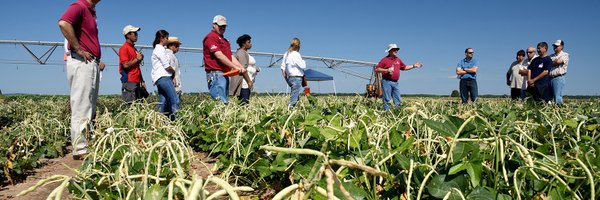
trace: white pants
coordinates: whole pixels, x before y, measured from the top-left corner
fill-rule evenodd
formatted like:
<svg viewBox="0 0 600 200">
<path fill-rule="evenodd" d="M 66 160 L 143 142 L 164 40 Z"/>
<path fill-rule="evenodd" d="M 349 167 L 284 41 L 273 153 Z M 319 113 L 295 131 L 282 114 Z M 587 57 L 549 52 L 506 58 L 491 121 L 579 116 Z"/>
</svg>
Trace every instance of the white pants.
<svg viewBox="0 0 600 200">
<path fill-rule="evenodd" d="M 99 70 L 97 61 L 83 62 L 80 60 L 74 58 L 67 60 L 67 77 L 70 87 L 71 124 L 71 140 L 73 147 L 73 155 L 78 155 L 87 153 L 86 135 L 94 130 L 92 122 L 95 116 L 99 85 Z"/>
</svg>

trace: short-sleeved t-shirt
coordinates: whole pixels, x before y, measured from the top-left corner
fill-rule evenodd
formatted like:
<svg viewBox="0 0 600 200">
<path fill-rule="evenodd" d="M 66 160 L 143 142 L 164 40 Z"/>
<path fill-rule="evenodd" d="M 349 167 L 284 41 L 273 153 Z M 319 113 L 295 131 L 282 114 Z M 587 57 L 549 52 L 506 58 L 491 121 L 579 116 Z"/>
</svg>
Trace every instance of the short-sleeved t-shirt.
<svg viewBox="0 0 600 200">
<path fill-rule="evenodd" d="M 226 59 L 232 60 L 232 53 L 229 41 L 214 31 L 210 31 L 206 36 L 203 41 L 203 58 L 205 67 L 205 71 L 208 72 L 214 70 L 225 72 L 230 71 L 230 67 L 218 61 L 214 53 L 220 51 L 228 58 Z"/>
<path fill-rule="evenodd" d="M 133 82 L 138 83 L 142 80 L 140 80 L 141 75 L 140 64 L 138 63 L 133 64 L 135 65 L 130 66 L 129 70 L 124 70 L 123 67 L 124 64 L 131 61 L 136 59 L 137 57 L 137 51 L 132 43 L 125 42 L 121 47 L 119 50 L 119 71 L 121 75 L 121 82 L 125 83 L 128 82 Z"/>
<path fill-rule="evenodd" d="M 553 65 L 553 63 L 550 56 L 545 56 L 547 57 L 537 57 L 529 64 L 528 68 L 531 72 L 531 77 L 532 79 L 538 76 L 545 71 L 549 71 L 549 70 Z M 548 75 L 543 78 L 536 81 L 535 84 L 540 85 L 549 83 L 550 80 Z"/>
<path fill-rule="evenodd" d="M 472 68 L 476 66 L 478 67 L 478 62 L 477 60 L 473 58 L 469 60 L 465 59 L 463 59 L 457 64 L 457 68 Z M 459 77 L 461 79 L 468 79 L 468 78 L 472 79 L 476 79 L 477 75 L 476 73 L 466 73 L 468 74 L 464 74 Z"/>
<path fill-rule="evenodd" d="M 388 80 L 394 81 L 398 81 L 400 76 L 400 70 L 401 70 L 405 69 L 406 65 L 403 63 L 401 59 L 395 56 L 387 56 L 383 58 L 382 58 L 380 62 L 377 64 L 376 68 L 386 69 L 393 68 L 394 69 L 392 74 L 388 73 L 382 73 L 382 78 Z"/>
<path fill-rule="evenodd" d="M 73 26 L 77 39 L 82 49 L 94 55 L 99 60 L 101 56 L 101 51 L 98 36 L 98 32 L 96 20 L 96 12 L 86 0 L 80 0 L 70 5 L 60 19 L 69 23 Z"/>
</svg>

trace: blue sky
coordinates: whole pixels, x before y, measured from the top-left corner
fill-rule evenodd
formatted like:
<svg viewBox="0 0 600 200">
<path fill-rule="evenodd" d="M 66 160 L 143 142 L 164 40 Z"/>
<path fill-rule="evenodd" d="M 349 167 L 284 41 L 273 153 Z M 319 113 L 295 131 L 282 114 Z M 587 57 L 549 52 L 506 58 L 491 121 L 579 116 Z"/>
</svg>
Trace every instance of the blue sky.
<svg viewBox="0 0 600 200">
<path fill-rule="evenodd" d="M 102 0 L 97 7 L 101 43 L 123 44 L 122 28 L 128 24 L 142 27 L 138 44 L 151 44 L 157 30 L 164 29 L 181 39 L 184 47 L 201 47 L 203 38 L 210 30 L 213 15 L 221 14 L 227 17 L 229 26 L 225 35 L 232 43 L 232 49 L 236 49 L 235 39 L 242 34 L 251 34 L 253 44 L 252 51 L 284 53 L 292 37 L 299 37 L 302 42 L 301 54 L 308 56 L 317 56 L 377 62 L 385 55 L 384 51 L 388 43 L 397 43 L 401 48 L 399 56 L 407 65 L 419 61 L 425 64 L 424 68 L 401 73 L 400 84 L 402 94 L 436 94 L 445 95 L 458 88 L 458 80 L 454 78 L 454 68 L 459 60 L 463 58 L 465 47 L 473 47 L 480 64 L 478 80 L 480 94 L 509 94 L 509 89 L 505 84 L 505 74 L 517 51 L 544 41 L 550 44 L 557 39 L 565 40 L 565 51 L 572 55 L 564 93 L 568 95 L 600 95 L 600 67 L 596 62 L 600 36 L 600 1 L 481 1 L 469 0 L 447 1 L 272 1 L 144 1 L 138 0 L 116 1 Z M 0 88 L 3 93 L 68 94 L 68 87 L 60 49 L 50 58 L 49 65 L 37 65 L 23 47 L 12 45 L 0 45 Z M 5 1 L 0 9 L 1 23 L 0 40 L 63 41 L 57 22 L 72 0 Z M 196 53 L 179 53 L 181 66 L 184 92 L 207 92 L 206 81 L 201 55 Z M 278 68 L 266 68 L 269 58 L 257 58 L 258 65 L 263 67 L 263 71 L 258 75 L 255 90 L 259 92 L 285 92 L 287 87 Z M 334 76 L 338 92 L 363 93 L 368 81 L 327 68 L 320 62 L 308 62 L 309 67 Z M 109 65 L 104 73 L 100 88 L 100 94 L 116 94 L 120 92 L 120 86 L 116 54 L 110 49 L 103 49 L 103 61 Z M 332 92 L 333 88 L 330 82 L 311 83 L 312 92 Z M 150 51 L 145 51 L 146 61 L 142 69 L 145 79 L 150 80 L 151 64 L 149 60 Z M 370 68 L 345 65 L 350 70 L 370 74 Z M 33 47 L 32 50 L 41 56 L 49 47 Z"/>
</svg>

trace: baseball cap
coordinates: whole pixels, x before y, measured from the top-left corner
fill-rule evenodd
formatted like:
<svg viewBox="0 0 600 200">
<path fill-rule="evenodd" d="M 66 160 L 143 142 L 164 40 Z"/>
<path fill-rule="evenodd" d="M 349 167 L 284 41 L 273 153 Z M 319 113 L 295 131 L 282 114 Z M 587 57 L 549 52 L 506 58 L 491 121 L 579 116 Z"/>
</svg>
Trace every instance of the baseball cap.
<svg viewBox="0 0 600 200">
<path fill-rule="evenodd" d="M 227 25 L 226 18 L 224 16 L 220 15 L 217 15 L 214 17 L 212 22 L 220 26 Z"/>
<path fill-rule="evenodd" d="M 124 27 L 123 30 L 123 35 L 127 35 L 130 32 L 137 32 L 141 30 L 141 28 L 140 27 L 136 27 L 131 25 L 128 25 Z"/>
<path fill-rule="evenodd" d="M 564 41 L 560 40 L 556 40 L 553 44 L 555 46 L 563 46 L 564 45 Z"/>
<path fill-rule="evenodd" d="M 390 44 L 389 43 L 387 50 L 384 52 L 389 52 L 390 50 L 395 49 L 399 50 L 401 48 L 397 48 L 399 47 L 395 44 L 394 43 Z"/>
</svg>

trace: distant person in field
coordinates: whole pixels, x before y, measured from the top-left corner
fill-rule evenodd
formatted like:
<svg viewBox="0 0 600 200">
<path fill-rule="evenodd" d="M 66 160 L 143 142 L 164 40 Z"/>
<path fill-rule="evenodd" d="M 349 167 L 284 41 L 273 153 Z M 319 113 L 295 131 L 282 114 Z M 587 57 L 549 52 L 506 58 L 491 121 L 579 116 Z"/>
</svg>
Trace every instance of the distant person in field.
<svg viewBox="0 0 600 200">
<path fill-rule="evenodd" d="M 256 77 L 258 73 L 259 71 L 260 73 L 260 68 L 257 66 L 255 58 L 249 54 L 249 58 L 247 70 L 248 75 L 252 81 L 253 82 L 255 82 Z M 249 103 L 250 96 L 253 89 L 254 88 L 250 88 L 250 86 L 247 82 L 246 80 L 243 80 L 241 93 L 240 94 L 242 98 L 242 103 L 245 104 Z"/>
<path fill-rule="evenodd" d="M 255 60 L 248 52 L 252 47 L 251 38 L 249 35 L 245 34 L 237 38 L 236 43 L 240 46 L 236 52 L 235 56 L 242 66 L 246 68 L 249 78 L 254 82 L 256 74 L 258 70 L 255 64 Z M 238 97 L 242 104 L 248 104 L 250 99 L 251 89 L 246 81 L 243 77 L 238 75 L 239 76 L 231 76 L 230 79 L 229 95 Z M 253 61 L 253 63 L 250 62 Z"/>
<path fill-rule="evenodd" d="M 98 73 L 104 69 L 105 64 L 100 62 L 101 54 L 101 50 L 98 35 L 96 12 L 95 6 L 99 3 L 100 0 L 78 0 L 69 6 L 60 19 L 58 24 L 63 35 L 68 41 L 71 59 L 67 59 L 67 65 L 66 69 L 68 81 L 70 86 L 71 128 L 71 142 L 73 146 L 73 159 L 80 160 L 88 153 L 86 135 L 93 131 L 94 126 L 93 123 L 95 117 L 100 78 Z"/>
<path fill-rule="evenodd" d="M 462 104 L 467 104 L 470 96 L 471 102 L 476 102 L 478 95 L 478 88 L 476 79 L 478 70 L 478 61 L 474 57 L 474 53 L 475 53 L 473 48 L 466 48 L 465 51 L 465 58 L 459 61 L 457 65 L 456 72 L 460 80 L 459 84 L 459 88 L 461 99 Z"/>
<path fill-rule="evenodd" d="M 173 82 L 174 72 L 175 74 L 174 68 L 170 65 L 170 60 L 167 55 L 167 50 L 166 46 L 168 43 L 169 33 L 164 30 L 158 30 L 155 35 L 155 39 L 153 43 L 154 48 L 151 59 L 153 68 L 151 73 L 152 79 L 158 90 L 159 99 L 158 110 L 169 117 L 173 121 L 176 117 L 176 113 L 179 109 L 180 105 L 179 100 Z"/>
<path fill-rule="evenodd" d="M 125 38 L 124 44 L 120 47 L 119 52 L 119 72 L 121 75 L 122 89 L 121 87 L 123 101 L 130 103 L 137 99 L 141 99 L 147 97 L 141 94 L 140 90 L 146 90 L 146 86 L 141 72 L 140 65 L 143 60 L 144 55 L 134 47 L 138 39 L 138 32 L 141 28 L 130 25 L 128 25 L 123 28 L 123 34 Z"/>
<path fill-rule="evenodd" d="M 227 27 L 227 22 L 225 17 L 221 15 L 216 15 L 212 21 L 212 30 L 207 34 L 203 40 L 203 58 L 208 86 L 209 92 L 213 99 L 222 101 L 223 103 L 228 104 L 229 84 L 229 78 L 224 76 L 223 73 L 237 69 L 243 75 L 245 80 L 247 81 L 251 88 L 253 84 L 246 72 L 245 67 L 241 65 L 237 59 L 232 55 L 231 48 L 229 41 L 223 37 Z"/>
<path fill-rule="evenodd" d="M 400 77 L 400 70 L 405 71 L 410 70 L 416 68 L 420 68 L 424 65 L 420 62 L 410 65 L 405 65 L 402 60 L 398 56 L 398 52 L 400 48 L 395 44 L 389 44 L 385 52 L 389 54 L 381 59 L 379 63 L 375 66 L 375 72 L 382 73 L 382 79 L 381 83 L 382 85 L 383 93 L 382 97 L 384 106 L 384 110 L 389 110 L 389 106 L 390 98 L 392 98 L 396 108 L 401 105 L 400 87 L 399 86 L 398 81 Z"/>
<path fill-rule="evenodd" d="M 528 66 L 528 90 L 532 95 L 535 101 L 539 103 L 548 103 L 551 99 L 551 91 L 550 80 L 548 74 L 550 69 L 553 65 L 552 59 L 548 56 L 547 52 L 548 46 L 546 42 L 540 42 L 537 46 L 537 51 L 539 56 L 534 59 Z"/>
<path fill-rule="evenodd" d="M 551 81 L 551 85 L 554 99 L 555 103 L 559 105 L 563 104 L 563 94 L 562 92 L 565 85 L 565 75 L 566 75 L 569 62 L 569 57 L 570 57 L 568 53 L 563 51 L 564 45 L 564 40 L 557 40 L 553 45 L 554 50 L 554 54 L 550 56 L 554 64 L 552 68 L 550 68 L 549 74 Z"/>
<path fill-rule="evenodd" d="M 288 85 L 291 89 L 291 94 L 290 101 L 288 105 L 289 108 L 295 107 L 295 106 L 299 100 L 299 94 L 302 87 L 302 83 L 304 74 L 304 70 L 306 69 L 306 64 L 299 52 L 301 44 L 299 38 L 293 38 L 289 47 L 286 53 L 284 53 L 280 67 L 282 71 L 282 74 Z"/>
<path fill-rule="evenodd" d="M 529 72 L 528 68 L 529 64 L 533 61 L 533 59 L 537 57 L 536 48 L 534 47 L 528 47 L 526 51 L 527 59 L 524 61 L 525 69 L 519 71 L 520 74 L 524 76 L 522 90 L 522 94 L 521 94 L 523 99 L 528 95 L 526 95 L 528 88 L 528 70 Z"/>
<path fill-rule="evenodd" d="M 511 89 L 511 99 L 514 100 L 520 99 L 524 99 L 522 92 L 524 85 L 524 81 L 526 76 L 523 76 L 520 72 L 527 69 L 527 66 L 525 60 L 525 50 L 519 50 L 516 56 L 516 60 L 510 66 L 507 72 L 506 77 L 507 84 Z"/>
<path fill-rule="evenodd" d="M 173 84 L 174 84 L 177 95 L 179 99 L 181 103 L 182 91 L 181 76 L 181 72 L 180 68 L 179 61 L 175 54 L 179 52 L 180 45 L 182 44 L 178 38 L 179 37 L 169 37 L 166 52 L 170 62 L 170 66 L 174 69 L 174 73 Z"/>
</svg>

